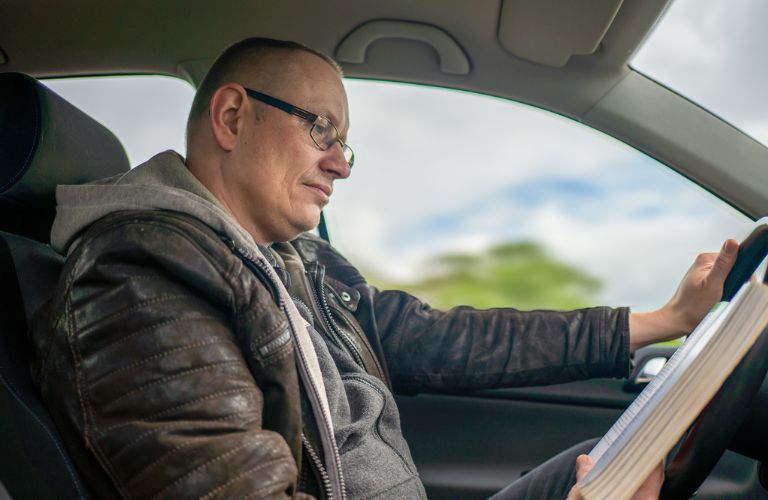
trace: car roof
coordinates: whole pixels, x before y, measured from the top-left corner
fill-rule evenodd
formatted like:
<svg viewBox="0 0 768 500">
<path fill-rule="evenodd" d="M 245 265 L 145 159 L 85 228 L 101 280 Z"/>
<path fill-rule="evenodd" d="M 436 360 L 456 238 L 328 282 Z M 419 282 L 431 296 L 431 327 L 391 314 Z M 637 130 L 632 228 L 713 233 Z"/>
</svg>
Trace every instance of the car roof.
<svg viewBox="0 0 768 500">
<path fill-rule="evenodd" d="M 627 62 L 667 7 L 667 0 L 573 2 L 569 0 L 511 0 L 468 2 L 459 0 L 390 0 L 383 2 L 352 0 L 258 2 L 242 0 L 221 2 L 80 0 L 57 2 L 9 0 L 0 7 L 0 47 L 3 70 L 24 72 L 37 77 L 112 74 L 154 73 L 178 76 L 197 84 L 217 54 L 228 45 L 251 35 L 296 40 L 336 57 L 348 77 L 392 80 L 450 87 L 501 96 L 548 109 L 604 131 L 658 159 L 718 195 L 754 218 L 768 212 L 768 149 L 723 120 L 632 69 Z"/>
<path fill-rule="evenodd" d="M 473 2 L 446 0 L 367 2 L 342 1 L 308 2 L 304 1 L 258 2 L 242 0 L 224 2 L 148 1 L 111 1 L 79 0 L 64 2 L 10 0 L 2 9 L 0 46 L 7 57 L 6 70 L 24 72 L 38 77 L 122 73 L 156 73 L 174 75 L 198 82 L 213 59 L 225 47 L 247 36 L 265 36 L 299 41 L 338 58 L 348 76 L 435 84 L 506 96 L 561 109 L 568 114 L 579 114 L 626 74 L 626 62 L 666 4 L 665 0 L 623 3 L 619 0 L 594 1 L 588 10 L 575 2 L 530 0 L 498 2 Z M 455 41 L 455 50 L 468 61 L 469 71 L 459 74 L 441 71 L 440 54 L 428 41 L 411 38 L 423 35 L 417 28 L 431 28 Z M 378 33 L 355 40 L 356 34 L 388 20 Z M 358 49 L 367 53 L 363 64 L 350 62 L 346 56 Z M 551 24 L 550 30 L 539 27 L 517 34 L 524 26 Z M 448 49 L 442 51 L 443 58 L 451 57 Z M 567 60 L 552 58 L 561 53 Z M 500 43 L 499 33 L 508 41 Z"/>
</svg>

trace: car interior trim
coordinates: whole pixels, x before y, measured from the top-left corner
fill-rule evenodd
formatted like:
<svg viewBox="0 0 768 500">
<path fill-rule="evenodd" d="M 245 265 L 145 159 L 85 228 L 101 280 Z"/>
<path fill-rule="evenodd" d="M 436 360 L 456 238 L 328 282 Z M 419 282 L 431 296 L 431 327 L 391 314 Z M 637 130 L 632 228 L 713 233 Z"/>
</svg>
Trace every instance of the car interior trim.
<svg viewBox="0 0 768 500">
<path fill-rule="evenodd" d="M 352 30 L 337 47 L 335 54 L 338 61 L 346 63 L 360 64 L 365 63 L 368 47 L 382 38 L 396 38 L 426 43 L 432 47 L 437 52 L 440 62 L 440 70 L 444 73 L 449 74 L 464 75 L 470 72 L 470 62 L 458 42 L 442 29 L 424 23 L 384 20 L 374 20 L 366 23 Z"/>
<path fill-rule="evenodd" d="M 596 51 L 622 5 L 623 0 L 593 0 L 586 6 L 580 2 L 561 2 L 554 0 L 504 0 L 502 4 L 498 34 L 499 44 L 511 54 L 539 64 L 558 68 L 565 66 L 573 55 L 590 55 Z"/>
<path fill-rule="evenodd" d="M 751 137 L 688 100 L 639 73 L 633 71 L 599 101 L 597 105 L 583 116 L 583 122 L 618 138 L 668 165 L 676 165 L 675 170 L 727 201 L 735 207 L 754 219 L 764 215 L 768 207 L 768 197 L 763 188 L 768 182 L 768 149 Z"/>
</svg>

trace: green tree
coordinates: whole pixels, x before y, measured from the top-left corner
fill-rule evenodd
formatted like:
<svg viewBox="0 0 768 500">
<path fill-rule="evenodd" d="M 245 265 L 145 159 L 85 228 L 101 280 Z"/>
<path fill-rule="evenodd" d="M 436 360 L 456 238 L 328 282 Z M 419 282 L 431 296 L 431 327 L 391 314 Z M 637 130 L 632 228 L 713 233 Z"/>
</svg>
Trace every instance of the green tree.
<svg viewBox="0 0 768 500">
<path fill-rule="evenodd" d="M 552 258 L 537 244 L 530 242 L 516 242 L 497 245 L 477 254 L 457 253 L 437 255 L 429 264 L 423 278 L 413 283 L 386 284 L 381 282 L 375 284 L 381 288 L 395 288 L 405 290 L 421 298 L 437 308 L 445 308 L 462 304 L 480 308 L 503 307 L 514 307 L 520 309 L 570 309 L 594 305 L 594 297 L 601 285 L 599 281 L 580 270 Z"/>
</svg>

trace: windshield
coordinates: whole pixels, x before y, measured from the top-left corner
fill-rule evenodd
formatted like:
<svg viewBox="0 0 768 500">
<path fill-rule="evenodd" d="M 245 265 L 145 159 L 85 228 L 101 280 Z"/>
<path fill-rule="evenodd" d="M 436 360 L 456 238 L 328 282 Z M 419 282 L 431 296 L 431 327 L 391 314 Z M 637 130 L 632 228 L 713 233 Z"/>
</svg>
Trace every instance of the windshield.
<svg viewBox="0 0 768 500">
<path fill-rule="evenodd" d="M 763 51 L 768 47 L 768 32 L 762 26 L 768 18 L 768 2 L 761 0 L 675 0 L 631 61 L 632 67 L 689 99 L 729 122 L 763 144 L 768 146 L 768 100 L 765 95 L 765 83 L 768 79 L 768 65 Z"/>
</svg>

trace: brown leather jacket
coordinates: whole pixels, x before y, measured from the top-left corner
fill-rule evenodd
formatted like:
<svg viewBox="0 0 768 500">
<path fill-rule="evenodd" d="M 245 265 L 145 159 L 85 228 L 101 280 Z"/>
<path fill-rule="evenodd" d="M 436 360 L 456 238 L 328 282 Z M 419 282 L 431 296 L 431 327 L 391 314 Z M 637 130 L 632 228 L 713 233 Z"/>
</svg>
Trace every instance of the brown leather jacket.
<svg viewBox="0 0 768 500">
<path fill-rule="evenodd" d="M 69 256 L 53 299 L 34 323 L 32 335 L 38 359 L 33 370 L 47 404 L 78 467 L 98 498 L 282 498 L 297 494 L 302 458 L 302 416 L 300 391 L 291 338 L 269 285 L 217 233 L 192 217 L 161 211 L 137 211 L 112 214 L 92 225 Z M 434 310 L 405 292 L 379 291 L 367 285 L 356 269 L 321 239 L 304 235 L 290 244 L 305 263 L 307 293 L 315 293 L 316 307 L 321 308 L 323 333 L 340 341 L 369 372 L 382 378 L 396 391 L 448 391 L 557 382 L 598 376 L 625 377 L 628 370 L 627 309 L 594 308 L 564 313 L 502 309 L 482 311 L 461 307 L 445 312 Z"/>
</svg>

